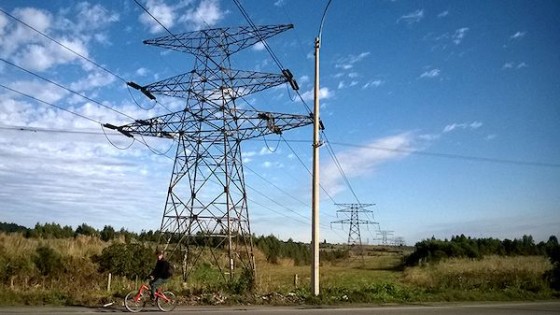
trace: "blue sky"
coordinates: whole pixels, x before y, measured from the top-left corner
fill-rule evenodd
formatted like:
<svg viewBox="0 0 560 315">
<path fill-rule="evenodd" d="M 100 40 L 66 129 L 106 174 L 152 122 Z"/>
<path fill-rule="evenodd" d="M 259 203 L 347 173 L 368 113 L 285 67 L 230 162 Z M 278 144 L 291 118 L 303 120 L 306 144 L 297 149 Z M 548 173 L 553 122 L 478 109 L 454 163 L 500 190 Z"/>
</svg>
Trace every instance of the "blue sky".
<svg viewBox="0 0 560 315">
<path fill-rule="evenodd" d="M 375 203 L 373 214 L 361 219 L 378 221 L 382 230 L 390 230 L 410 244 L 432 236 L 447 238 L 461 233 L 475 237 L 515 238 L 530 233 L 539 241 L 560 233 L 560 84 L 560 2 L 554 1 L 332 1 L 324 25 L 321 50 L 321 114 L 329 146 L 321 147 L 321 183 L 326 193 L 321 196 L 321 238 L 331 242 L 346 242 L 349 225 L 330 225 L 332 221 L 348 219 L 334 203 Z M 134 90 L 128 90 L 123 80 L 146 84 L 192 70 L 192 56 L 141 44 L 143 40 L 168 34 L 132 0 L 112 1 L 5 1 L 1 3 L 0 24 L 0 123 L 0 220 L 31 226 L 38 222 L 54 222 L 75 226 L 84 222 L 99 228 L 110 225 L 136 231 L 159 228 L 173 161 L 162 153 L 172 156 L 173 142 L 149 138 L 134 141 L 100 127 L 99 122 L 121 124 L 166 113 L 164 106 L 175 111 L 185 105 L 178 99 L 161 98 L 156 105 Z M 311 127 L 305 127 L 278 136 L 245 141 L 243 154 L 252 231 L 258 235 L 267 234 L 304 241 L 310 240 Z M 283 66 L 290 69 L 299 83 L 301 96 L 312 106 L 313 68 L 313 45 L 326 1 L 240 1 L 256 25 L 293 23 L 295 27 L 267 41 Z M 248 25 L 233 0 L 140 1 L 169 30 L 178 33 L 213 27 Z M 305 107 L 286 86 L 250 96 L 245 100 L 258 109 L 306 115 Z M 277 73 L 279 69 L 261 44 L 231 56 L 233 68 Z M 375 227 L 361 226 L 362 242 L 377 243 Z M 8 15 L 20 19 L 51 38 L 46 38 Z M 334 153 L 350 186 L 334 162 L 329 147 Z M 41 78 L 55 82 L 88 98 L 67 91 Z M 52 38 L 82 56 L 59 46 Z M 110 71 L 104 71 L 83 57 Z"/>
</svg>

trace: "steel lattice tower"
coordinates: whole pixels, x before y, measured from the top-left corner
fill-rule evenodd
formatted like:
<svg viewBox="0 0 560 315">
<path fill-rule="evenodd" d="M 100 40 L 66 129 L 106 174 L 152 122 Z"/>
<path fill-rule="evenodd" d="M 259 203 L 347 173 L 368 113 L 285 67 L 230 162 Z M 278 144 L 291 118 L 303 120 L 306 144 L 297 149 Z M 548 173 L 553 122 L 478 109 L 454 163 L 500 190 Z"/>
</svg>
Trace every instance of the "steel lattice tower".
<svg viewBox="0 0 560 315">
<path fill-rule="evenodd" d="M 362 247 L 362 243 L 360 229 L 360 224 L 371 225 L 380 225 L 376 222 L 362 219 L 358 218 L 360 213 L 374 213 L 370 210 L 365 210 L 366 207 L 372 206 L 375 204 L 336 204 L 336 206 L 343 207 L 343 209 L 337 210 L 337 213 L 350 213 L 350 218 L 331 222 L 331 224 L 349 224 L 348 244 L 349 248 L 357 245 L 361 253 Z"/>
<path fill-rule="evenodd" d="M 394 235 L 394 231 L 386 230 L 379 230 L 378 232 L 377 230 L 377 235 L 380 235 L 381 237 L 381 238 L 377 240 L 381 240 L 381 245 L 389 245 L 393 243 L 393 240 L 390 241 L 389 237 Z"/>
<path fill-rule="evenodd" d="M 177 148 L 160 229 L 164 237 L 168 253 L 181 255 L 185 281 L 201 258 L 212 257 L 213 263 L 219 269 L 225 280 L 232 280 L 240 268 L 255 278 L 255 266 L 242 159 L 241 144 L 243 140 L 270 134 L 279 134 L 287 130 L 313 123 L 313 116 L 276 113 L 239 108 L 235 101 L 246 96 L 287 82 L 296 90 L 297 85 L 289 70 L 284 69 L 281 74 L 265 73 L 231 69 L 230 56 L 267 38 L 290 29 L 292 25 L 267 26 L 209 29 L 161 37 L 144 41 L 145 44 L 166 48 L 194 55 L 195 63 L 192 71 L 143 86 L 129 81 L 130 86 L 139 90 L 152 100 L 158 94 L 184 99 L 186 104 L 183 110 L 120 126 L 106 125 L 130 137 L 136 135 L 170 138 L 177 141 Z"/>
</svg>

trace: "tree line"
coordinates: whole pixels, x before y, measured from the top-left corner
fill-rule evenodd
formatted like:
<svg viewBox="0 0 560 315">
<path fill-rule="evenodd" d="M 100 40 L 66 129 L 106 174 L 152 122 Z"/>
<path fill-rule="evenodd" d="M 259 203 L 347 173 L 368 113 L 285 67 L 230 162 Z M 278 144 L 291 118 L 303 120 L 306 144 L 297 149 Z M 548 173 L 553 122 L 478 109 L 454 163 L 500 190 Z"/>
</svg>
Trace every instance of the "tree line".
<svg viewBox="0 0 560 315">
<path fill-rule="evenodd" d="M 37 223 L 33 228 L 29 228 L 12 223 L 0 222 L 0 232 L 11 233 L 19 233 L 28 238 L 54 239 L 71 238 L 77 237 L 80 235 L 98 237 L 103 241 L 108 242 L 117 239 L 123 240 L 127 244 L 133 241 L 141 243 L 153 243 L 158 242 L 161 235 L 160 231 L 142 231 L 139 233 L 131 232 L 123 228 L 117 230 L 110 226 L 106 225 L 100 231 L 84 223 L 80 225 L 75 229 L 70 226 L 62 226 L 56 223 Z M 283 241 L 272 235 L 266 236 L 258 236 L 253 235 L 253 243 L 258 249 L 264 253 L 268 262 L 276 264 L 283 258 L 292 259 L 295 265 L 305 265 L 311 263 L 311 250 L 309 244 L 294 241 L 291 238 L 287 241 Z M 348 250 L 333 250 L 331 251 L 321 251 L 320 255 L 322 261 L 331 261 L 337 259 L 348 257 Z M 214 247 L 216 239 L 211 237 L 206 236 L 202 233 L 198 233 L 190 241 L 193 245 Z M 132 251 L 138 250 L 135 246 Z"/>
<path fill-rule="evenodd" d="M 81 235 L 98 237 L 105 242 L 121 238 L 128 242 L 133 239 L 143 242 L 154 242 L 158 241 L 160 233 L 151 230 L 147 231 L 142 230 L 140 233 L 131 232 L 123 228 L 119 230 L 114 229 L 112 226 L 106 225 L 103 229 L 99 230 L 85 223 L 81 224 L 75 229 L 68 225 L 64 226 L 56 223 L 46 223 L 42 224 L 38 223 L 32 228 L 29 228 L 13 223 L 0 222 L 0 232 L 11 233 L 21 233 L 25 238 L 55 239 L 73 238 Z"/>
<path fill-rule="evenodd" d="M 405 258 L 405 266 L 414 266 L 437 261 L 448 258 L 466 258 L 479 259 L 485 256 L 493 255 L 508 256 L 544 256 L 548 257 L 553 265 L 553 269 L 547 276 L 553 288 L 560 291 L 560 246 L 557 237 L 553 235 L 545 242 L 543 241 L 536 243 L 531 235 L 525 235 L 521 238 L 512 240 L 508 239 L 501 240 L 493 238 L 472 238 L 461 235 L 459 236 L 454 236 L 449 240 L 440 240 L 433 237 L 422 241 L 415 244 L 415 251 Z"/>
<path fill-rule="evenodd" d="M 454 236 L 449 240 L 440 240 L 433 237 L 422 241 L 415 244 L 415 251 L 407 257 L 406 264 L 410 266 L 426 262 L 435 261 L 445 258 L 481 258 L 489 255 L 512 256 L 523 256 L 548 255 L 552 248 L 558 247 L 558 240 L 556 236 L 551 236 L 547 242 L 542 242 L 536 243 L 531 235 L 525 235 L 521 238 L 512 240 L 508 239 L 501 240 L 493 238 L 472 238 L 461 235 L 459 236 Z"/>
</svg>

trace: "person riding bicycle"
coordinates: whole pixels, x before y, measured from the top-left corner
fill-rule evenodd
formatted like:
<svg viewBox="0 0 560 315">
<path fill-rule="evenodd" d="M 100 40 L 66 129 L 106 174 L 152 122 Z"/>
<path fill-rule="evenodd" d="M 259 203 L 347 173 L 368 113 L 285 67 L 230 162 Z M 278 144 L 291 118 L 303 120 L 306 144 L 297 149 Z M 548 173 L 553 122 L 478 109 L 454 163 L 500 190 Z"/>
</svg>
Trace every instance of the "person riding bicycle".
<svg viewBox="0 0 560 315">
<path fill-rule="evenodd" d="M 158 287 L 165 283 L 172 276 L 171 271 L 170 263 L 165 259 L 164 254 L 162 250 L 156 250 L 157 261 L 155 266 L 153 270 L 149 275 L 150 279 L 151 295 L 152 300 L 155 300 L 155 293 Z"/>
</svg>

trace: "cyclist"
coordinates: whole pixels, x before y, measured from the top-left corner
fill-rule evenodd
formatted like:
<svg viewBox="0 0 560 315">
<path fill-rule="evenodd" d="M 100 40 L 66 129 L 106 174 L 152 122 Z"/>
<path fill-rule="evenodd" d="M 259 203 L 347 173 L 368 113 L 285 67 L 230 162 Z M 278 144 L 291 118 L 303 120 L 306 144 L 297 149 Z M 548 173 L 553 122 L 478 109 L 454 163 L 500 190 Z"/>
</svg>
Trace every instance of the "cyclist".
<svg viewBox="0 0 560 315">
<path fill-rule="evenodd" d="M 158 287 L 167 281 L 172 275 L 170 264 L 165 258 L 163 251 L 158 249 L 156 251 L 157 261 L 155 266 L 153 270 L 149 275 L 150 279 L 151 295 L 152 300 L 155 300 L 155 293 Z"/>
</svg>

